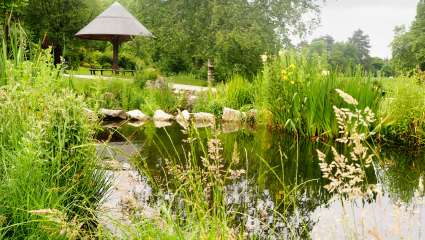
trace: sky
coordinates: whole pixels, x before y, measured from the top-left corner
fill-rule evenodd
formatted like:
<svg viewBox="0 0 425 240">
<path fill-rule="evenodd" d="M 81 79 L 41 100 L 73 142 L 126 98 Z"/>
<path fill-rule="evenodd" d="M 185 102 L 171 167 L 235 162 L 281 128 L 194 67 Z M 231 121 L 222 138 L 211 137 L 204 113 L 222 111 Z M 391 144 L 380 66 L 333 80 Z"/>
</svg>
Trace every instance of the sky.
<svg viewBox="0 0 425 240">
<path fill-rule="evenodd" d="M 371 44 L 371 51 L 370 55 L 385 58 L 391 57 L 391 51 L 390 44 L 394 37 L 394 29 L 396 26 L 403 25 L 409 26 L 414 19 L 416 14 L 416 6 L 419 0 L 327 0 L 321 10 L 321 22 L 319 27 L 314 30 L 312 34 L 306 39 L 308 40 L 328 34 L 338 41 L 346 41 L 356 29 L 361 29 L 370 36 Z"/>
</svg>

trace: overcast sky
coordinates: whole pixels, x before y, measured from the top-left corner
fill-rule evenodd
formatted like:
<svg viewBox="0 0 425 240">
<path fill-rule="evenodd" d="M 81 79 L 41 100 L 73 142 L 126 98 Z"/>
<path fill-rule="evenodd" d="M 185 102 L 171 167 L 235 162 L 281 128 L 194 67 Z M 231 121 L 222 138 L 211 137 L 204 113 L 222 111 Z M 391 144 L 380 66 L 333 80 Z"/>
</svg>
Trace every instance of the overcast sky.
<svg viewBox="0 0 425 240">
<path fill-rule="evenodd" d="M 403 24 L 409 26 L 416 14 L 416 7 L 418 0 L 327 0 L 322 9 L 321 16 L 321 26 L 315 30 L 309 40 L 313 38 L 329 34 L 339 41 L 344 41 L 351 36 L 354 31 L 360 28 L 370 36 L 371 44 L 371 55 L 386 58 L 391 56 L 391 50 L 389 46 L 394 36 L 394 27 Z"/>
</svg>

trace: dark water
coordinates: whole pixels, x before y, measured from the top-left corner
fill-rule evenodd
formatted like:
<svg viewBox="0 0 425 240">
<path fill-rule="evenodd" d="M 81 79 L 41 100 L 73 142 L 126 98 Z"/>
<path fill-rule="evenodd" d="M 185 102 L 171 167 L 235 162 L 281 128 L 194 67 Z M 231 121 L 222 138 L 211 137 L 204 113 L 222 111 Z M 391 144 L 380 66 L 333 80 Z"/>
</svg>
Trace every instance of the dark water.
<svg viewBox="0 0 425 240">
<path fill-rule="evenodd" d="M 297 139 L 292 136 L 281 133 L 273 133 L 265 129 L 251 129 L 243 128 L 233 132 L 221 133 L 217 136 L 221 141 L 223 148 L 223 158 L 228 162 L 237 151 L 240 161 L 236 168 L 247 169 L 246 179 L 260 191 L 268 191 L 272 199 L 276 202 L 284 198 L 288 191 L 282 188 L 294 188 L 299 186 L 294 198 L 296 209 L 280 206 L 282 211 L 289 211 L 312 239 L 425 239 L 425 233 L 422 233 L 422 226 L 425 222 L 425 214 L 423 202 L 423 180 L 425 169 L 425 155 L 421 152 L 408 152 L 397 149 L 379 149 L 379 156 L 367 173 L 367 179 L 370 184 L 376 184 L 381 193 L 372 198 L 364 199 L 359 198 L 350 201 L 329 193 L 322 187 L 328 182 L 322 176 L 318 163 L 316 148 L 330 155 L 330 144 L 314 142 L 310 140 Z M 146 163 L 151 174 L 160 182 L 167 174 L 164 170 L 164 158 L 183 161 L 189 148 L 186 140 L 188 136 L 177 124 L 164 128 L 156 128 L 152 123 L 137 128 L 128 126 L 124 126 L 114 131 L 106 131 L 99 135 L 99 139 L 108 139 L 112 142 L 129 142 L 137 144 L 141 149 L 136 161 Z M 206 139 L 215 133 L 209 129 L 199 129 L 195 135 L 196 139 L 206 145 Z M 340 152 L 347 151 L 342 147 L 337 147 Z M 197 149 L 200 154 L 203 150 Z"/>
</svg>

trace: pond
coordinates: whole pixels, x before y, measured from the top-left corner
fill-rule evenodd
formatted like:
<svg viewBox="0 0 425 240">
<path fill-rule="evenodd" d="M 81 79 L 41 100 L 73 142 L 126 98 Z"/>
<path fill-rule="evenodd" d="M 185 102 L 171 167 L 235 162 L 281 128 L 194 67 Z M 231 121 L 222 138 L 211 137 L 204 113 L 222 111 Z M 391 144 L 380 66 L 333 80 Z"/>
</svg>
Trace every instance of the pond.
<svg viewBox="0 0 425 240">
<path fill-rule="evenodd" d="M 235 167 L 246 170 L 244 177 L 236 181 L 228 183 L 230 191 L 240 192 L 234 196 L 230 194 L 230 201 L 243 201 L 244 196 L 239 195 L 243 188 L 249 188 L 249 192 L 255 196 L 256 208 L 259 202 L 265 203 L 271 199 L 275 210 L 285 216 L 287 220 L 285 224 L 291 223 L 291 227 L 284 230 L 281 237 L 294 236 L 316 239 L 423 239 L 422 226 L 425 222 L 423 176 L 425 169 L 425 155 L 421 152 L 407 152 L 396 148 L 379 149 L 379 157 L 367 171 L 367 181 L 371 184 L 376 184 L 379 193 L 367 198 L 346 199 L 329 193 L 323 186 L 329 182 L 322 178 L 316 148 L 325 153 L 330 153 L 331 144 L 318 142 L 307 139 L 297 139 L 290 135 L 272 132 L 267 129 L 234 128 L 223 126 L 217 136 L 223 147 L 222 155 L 225 161 L 230 162 L 236 155 L 239 160 Z M 131 153 L 133 161 L 144 166 L 142 175 L 148 174 L 153 177 L 154 189 L 166 186 L 167 173 L 165 163 L 167 159 L 176 159 L 180 162 L 186 159 L 189 148 L 187 132 L 176 124 L 162 128 L 157 128 L 152 124 L 147 124 L 141 127 L 134 127 L 126 125 L 114 130 L 109 129 L 99 133 L 98 139 L 115 143 L 124 142 L 138 147 L 138 154 Z M 208 139 L 217 134 L 208 128 L 197 129 L 196 140 L 206 143 Z M 291 206 L 279 204 L 289 189 L 296 189 L 296 194 L 291 195 Z M 339 145 L 338 151 L 343 152 L 348 151 Z M 195 151 L 202 152 L 202 148 Z"/>
</svg>

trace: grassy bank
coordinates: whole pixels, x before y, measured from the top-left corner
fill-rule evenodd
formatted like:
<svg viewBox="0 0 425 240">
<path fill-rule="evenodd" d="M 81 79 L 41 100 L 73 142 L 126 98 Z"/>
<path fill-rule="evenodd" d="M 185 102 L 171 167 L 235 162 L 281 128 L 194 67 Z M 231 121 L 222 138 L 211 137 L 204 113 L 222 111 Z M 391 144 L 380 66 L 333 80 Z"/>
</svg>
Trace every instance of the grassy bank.
<svg viewBox="0 0 425 240">
<path fill-rule="evenodd" d="M 24 54 L 27 47 L 23 39 L 19 38 L 18 45 L 12 49 L 9 56 L 6 52 L 1 53 L 0 69 L 7 70 L 2 72 L 2 85 L 0 89 L 0 175 L 0 238 L 15 239 L 79 239 L 95 235 L 97 230 L 96 209 L 108 188 L 108 182 L 103 172 L 97 169 L 97 159 L 94 144 L 94 124 L 89 122 L 82 109 L 86 106 L 82 98 L 67 90 L 63 90 L 60 83 L 62 79 L 59 69 L 50 64 L 52 59 L 47 51 L 32 50 L 32 56 Z M 7 51 L 4 45 L 2 51 Z"/>
</svg>

